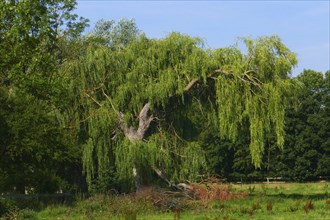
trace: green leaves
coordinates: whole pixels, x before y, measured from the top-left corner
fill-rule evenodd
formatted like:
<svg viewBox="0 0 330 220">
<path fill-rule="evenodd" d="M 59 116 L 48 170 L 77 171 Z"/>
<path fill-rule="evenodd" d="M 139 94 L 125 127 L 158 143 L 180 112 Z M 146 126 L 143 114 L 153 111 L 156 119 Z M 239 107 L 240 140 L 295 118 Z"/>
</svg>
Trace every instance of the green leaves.
<svg viewBox="0 0 330 220">
<path fill-rule="evenodd" d="M 135 21 L 132 19 L 130 20 L 126 19 L 122 19 L 117 22 L 110 20 L 106 20 L 100 19 L 95 25 L 94 30 L 87 35 L 87 39 L 94 41 L 113 48 L 118 48 L 127 47 L 130 42 L 137 40 L 138 36 L 139 38 L 140 31 L 136 25 Z"/>
<path fill-rule="evenodd" d="M 54 79 L 58 68 L 56 68 L 62 55 L 59 46 L 59 40 L 61 37 L 70 38 L 74 35 L 78 36 L 87 24 L 87 20 L 82 18 L 77 20 L 75 15 L 72 14 L 75 4 L 75 0 L 52 1 L 39 1 L 34 0 L 30 1 L 1 1 L 0 17 L 3 18 L 0 22 L 0 56 L 1 60 L 0 65 L 0 73 L 1 79 L 9 80 L 11 88 L 16 87 L 18 89 L 23 90 L 42 99 L 50 99 L 57 85 Z"/>
<path fill-rule="evenodd" d="M 76 16 L 71 13 L 77 3 L 73 0 L 64 0 L 58 1 L 44 0 L 18 1 L 0 1 L 0 81 L 1 97 L 0 114 L 3 115 L 2 122 L 8 131 L 1 134 L 2 143 L 1 148 L 2 164 L 0 172 L 8 173 L 7 191 L 12 191 L 16 184 L 21 184 L 18 190 L 24 193 L 24 187 L 31 187 L 41 191 L 56 191 L 59 187 L 60 179 L 73 180 L 72 176 L 65 174 L 64 169 L 79 170 L 80 151 L 75 142 L 75 138 L 69 135 L 76 133 L 63 129 L 67 124 L 71 123 L 70 118 L 63 110 L 68 108 L 67 97 L 67 89 L 65 83 L 67 79 L 58 71 L 60 65 L 66 57 L 68 48 L 72 49 L 73 47 L 62 46 L 64 43 L 78 36 L 87 25 L 87 20 Z M 53 185 L 46 181 L 42 187 L 40 179 L 44 178 L 50 178 Z M 18 178 L 17 183 L 11 180 Z"/>
<path fill-rule="evenodd" d="M 254 40 L 248 39 L 243 39 L 248 49 L 248 54 L 241 54 L 235 49 L 232 51 L 228 48 L 224 50 L 217 50 L 217 56 L 229 63 L 223 67 L 223 74 L 220 74 L 217 78 L 216 88 L 219 117 L 220 133 L 228 137 L 232 140 L 236 139 L 238 135 L 239 127 L 248 123 L 250 132 L 250 149 L 253 163 L 256 167 L 260 166 L 261 161 L 264 150 L 264 144 L 271 132 L 275 131 L 277 139 L 278 146 L 282 147 L 284 143 L 284 115 L 286 106 L 295 99 L 295 91 L 297 87 L 295 81 L 288 78 L 291 71 L 296 63 L 296 59 L 293 53 L 283 45 L 278 37 L 274 36 L 270 37 L 265 37 Z"/>
<path fill-rule="evenodd" d="M 249 131 L 250 142 L 249 146 L 253 164 L 258 168 L 261 163 L 265 143 L 274 131 L 276 135 L 278 147 L 282 147 L 284 142 L 284 117 L 285 109 L 294 99 L 296 84 L 293 80 L 289 79 L 289 75 L 296 62 L 296 57 L 276 36 L 254 39 L 244 39 L 248 49 L 248 53 L 244 54 L 236 47 L 223 48 L 214 50 L 204 49 L 202 40 L 177 33 L 173 33 L 162 39 L 148 39 L 143 35 L 120 48 L 108 47 L 92 43 L 78 60 L 69 64 L 76 75 L 74 86 L 75 96 L 81 100 L 76 103 L 84 109 L 83 118 L 90 117 L 88 124 L 89 129 L 88 133 L 93 141 L 93 148 L 86 146 L 87 153 L 84 157 L 85 168 L 92 171 L 96 167 L 102 170 L 102 159 L 107 153 L 97 154 L 108 146 L 109 150 L 114 152 L 119 175 L 127 176 L 132 175 L 132 168 L 139 164 L 151 167 L 161 163 L 162 168 L 172 173 L 174 179 L 194 178 L 201 170 L 205 169 L 205 157 L 201 146 L 196 141 L 203 123 L 195 122 L 191 125 L 199 127 L 189 141 L 184 141 L 177 137 L 178 133 L 184 136 L 185 122 L 177 123 L 184 118 L 174 117 L 181 111 L 188 115 L 188 108 L 199 109 L 198 113 L 210 115 L 217 113 L 218 119 L 219 135 L 235 141 L 242 132 L 246 126 Z M 130 143 L 121 138 L 102 142 L 107 144 L 98 144 L 99 140 L 107 139 L 116 128 L 116 124 L 119 120 L 118 112 L 122 112 L 125 120 L 133 128 L 137 126 L 137 117 L 142 108 L 146 103 L 150 103 L 152 108 L 152 114 L 165 123 L 156 122 L 152 126 L 150 136 L 141 143 Z M 104 22 L 96 29 L 100 37 L 111 33 L 114 22 Z M 192 105 L 191 99 L 202 101 L 199 105 Z M 96 151 L 96 164 L 86 157 L 92 158 Z M 203 88 L 207 90 L 205 96 L 200 96 L 197 92 L 203 92 Z M 165 135 L 165 140 L 159 142 L 160 134 Z M 156 146 L 161 147 L 166 153 L 162 154 Z M 207 100 L 199 100 L 203 97 Z"/>
<path fill-rule="evenodd" d="M 330 132 L 329 125 L 330 117 L 328 109 L 329 103 L 327 100 L 328 95 L 327 92 L 327 77 L 321 73 L 311 70 L 305 70 L 296 78 L 301 82 L 303 86 L 299 95 L 300 103 L 296 112 L 290 112 L 291 116 L 288 120 L 288 136 L 292 141 L 289 142 L 291 148 L 285 150 L 292 156 L 300 159 L 297 162 L 288 164 L 292 171 L 289 175 L 300 181 L 313 178 L 317 176 L 327 176 L 329 173 L 326 168 L 325 161 L 329 160 L 329 137 Z"/>
<path fill-rule="evenodd" d="M 59 172 L 57 161 L 75 161 L 80 153 L 79 148 L 83 142 L 82 153 L 83 167 L 90 187 L 95 181 L 102 183 L 103 188 L 108 186 L 107 181 L 132 179 L 132 169 L 151 172 L 153 167 L 165 172 L 174 181 L 193 180 L 207 169 L 205 151 L 213 152 L 208 143 L 215 148 L 227 139 L 243 147 L 237 152 L 242 156 L 248 150 L 254 167 L 260 167 L 266 145 L 275 142 L 280 149 L 284 144 L 285 109 L 297 102 L 298 89 L 305 89 L 303 95 L 309 95 L 301 104 L 306 113 L 320 115 L 308 117 L 306 124 L 311 125 L 305 134 L 309 134 L 320 118 L 328 125 L 329 72 L 324 79 L 321 73 L 306 71 L 296 80 L 290 78 L 291 69 L 297 64 L 297 56 L 283 44 L 278 36 L 262 37 L 255 39 L 241 38 L 247 49 L 242 51 L 237 45 L 215 49 L 206 49 L 201 39 L 174 32 L 162 39 L 148 39 L 138 28 L 133 20 L 99 21 L 92 32 L 83 37 L 79 38 L 88 21 L 71 13 L 77 3 L 73 0 L 51 1 L 34 1 L 0 1 L 0 99 L 4 104 L 0 106 L 1 153 L 7 155 L 6 161 L 14 158 L 21 160 L 27 171 L 40 169 L 29 158 L 39 162 L 46 160 L 50 172 Z M 299 173 L 306 164 L 311 164 L 323 174 L 327 172 L 321 167 L 329 160 L 325 156 L 317 163 L 307 163 L 308 159 L 314 160 L 318 155 L 318 151 L 309 150 L 299 160 Z M 141 138 L 126 138 L 128 132 L 137 133 L 139 127 Z M 326 126 L 317 134 L 323 138 L 328 135 Z M 327 142 L 320 144 L 321 151 L 327 153 Z M 320 138 L 312 137 L 313 144 L 318 143 Z M 18 167 L 7 169 L 4 176 Z M 214 142 L 204 139 L 212 139 L 212 135 L 217 137 Z M 227 141 L 225 146 L 234 146 Z M 246 164 L 247 159 L 237 165 Z M 46 174 L 40 171 L 37 176 Z M 53 138 L 44 138 L 49 134 Z M 309 103 L 320 104 L 315 106 Z"/>
</svg>

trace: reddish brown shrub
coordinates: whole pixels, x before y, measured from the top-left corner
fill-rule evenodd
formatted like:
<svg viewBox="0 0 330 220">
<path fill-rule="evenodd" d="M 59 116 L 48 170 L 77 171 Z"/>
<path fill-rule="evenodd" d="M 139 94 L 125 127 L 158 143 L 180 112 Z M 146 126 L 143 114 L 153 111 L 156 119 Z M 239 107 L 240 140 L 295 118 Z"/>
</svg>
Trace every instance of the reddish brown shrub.
<svg viewBox="0 0 330 220">
<path fill-rule="evenodd" d="M 314 209 L 314 205 L 312 201 L 309 201 L 305 204 L 304 209 L 306 213 L 310 212 L 308 211 Z"/>
<path fill-rule="evenodd" d="M 268 211 L 272 211 L 273 209 L 273 205 L 271 201 L 270 200 L 267 204 L 267 208 L 266 206 L 267 210 Z"/>
<path fill-rule="evenodd" d="M 200 183 L 186 184 L 181 184 L 186 186 L 180 191 L 174 191 L 156 190 L 152 188 L 147 188 L 140 192 L 128 195 L 130 202 L 136 202 L 140 204 L 147 203 L 151 204 L 155 207 L 162 210 L 183 210 L 198 205 L 202 205 L 206 208 L 210 202 L 214 201 L 218 201 L 227 200 L 245 197 L 248 193 L 235 193 L 231 192 L 231 186 L 228 184 L 222 184 L 220 180 L 214 177 L 212 177 Z"/>
<path fill-rule="evenodd" d="M 209 184 L 203 183 L 205 184 L 190 184 L 191 188 L 188 193 L 194 199 L 199 200 L 201 201 L 203 205 L 207 206 L 208 203 L 212 201 L 221 200 L 219 201 L 239 198 L 241 198 L 247 195 L 244 193 L 234 193 L 230 192 L 230 185 L 227 185 L 219 183 L 213 183 Z"/>
</svg>

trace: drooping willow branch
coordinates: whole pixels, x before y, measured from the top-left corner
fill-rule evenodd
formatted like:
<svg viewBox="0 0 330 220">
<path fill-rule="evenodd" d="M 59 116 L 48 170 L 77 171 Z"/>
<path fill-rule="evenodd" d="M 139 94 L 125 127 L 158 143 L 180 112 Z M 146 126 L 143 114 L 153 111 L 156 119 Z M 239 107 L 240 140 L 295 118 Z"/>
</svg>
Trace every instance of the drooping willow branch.
<svg viewBox="0 0 330 220">
<path fill-rule="evenodd" d="M 139 173 L 142 166 L 154 167 L 163 173 L 167 172 L 170 178 L 181 180 L 192 178 L 203 170 L 205 158 L 203 148 L 193 141 L 184 142 L 179 140 L 179 136 L 169 130 L 167 126 L 175 120 L 181 120 L 174 114 L 187 112 L 188 119 L 197 117 L 195 101 L 184 107 L 179 98 L 189 95 L 195 100 L 205 96 L 212 97 L 209 101 L 210 107 L 201 108 L 201 113 L 207 115 L 206 121 L 215 126 L 220 135 L 234 140 L 238 138 L 241 126 L 249 126 L 252 161 L 256 166 L 260 164 L 264 148 L 263 144 L 274 128 L 279 145 L 283 144 L 284 111 L 292 90 L 291 84 L 286 77 L 295 63 L 295 56 L 275 37 L 258 39 L 247 45 L 249 49 L 246 55 L 236 48 L 220 48 L 213 51 L 207 51 L 198 46 L 198 40 L 177 34 L 173 34 L 166 38 L 159 40 L 150 40 L 142 38 L 120 51 L 91 47 L 82 58 L 74 67 L 69 69 L 75 77 L 74 85 L 75 99 L 75 103 L 82 105 L 81 111 L 85 118 L 95 112 L 93 116 L 88 119 L 86 128 L 90 137 L 84 148 L 84 165 L 88 175 L 92 175 L 94 170 L 106 168 L 107 160 L 105 151 L 110 149 L 114 153 L 119 175 L 124 178 L 131 177 L 132 168 L 136 167 Z M 146 138 L 156 114 L 165 113 L 166 122 L 156 125 L 164 128 L 164 135 L 156 131 Z M 185 119 L 181 122 L 175 123 L 177 128 L 186 129 Z M 204 88 L 208 88 L 200 95 L 194 96 L 193 90 L 200 91 Z M 96 167 L 93 160 L 95 152 L 99 155 Z M 132 126 L 125 118 L 137 120 Z M 90 100 L 81 100 L 81 95 Z"/>
<path fill-rule="evenodd" d="M 150 102 L 148 102 L 144 105 L 139 114 L 139 122 L 138 129 L 128 125 L 123 119 L 123 113 L 117 110 L 114 105 L 111 98 L 105 93 L 103 89 L 102 90 L 103 94 L 109 102 L 114 112 L 115 111 L 119 118 L 119 125 L 121 129 L 129 140 L 133 142 L 136 141 L 140 141 L 144 139 L 146 133 L 149 128 L 150 124 L 154 118 L 152 115 L 149 115 L 150 107 Z M 244 82 L 251 83 L 260 87 L 261 82 L 257 78 L 256 80 L 247 74 L 252 71 L 246 71 L 243 75 L 247 77 L 248 81 L 236 75 L 222 71 L 219 69 L 214 71 L 206 77 L 211 79 L 215 77 L 220 74 L 224 74 L 227 76 L 236 76 Z M 187 85 L 183 90 L 183 94 L 189 92 L 200 80 L 200 78 L 193 78 Z M 100 106 L 102 105 L 92 97 L 87 94 L 86 95 L 94 101 Z M 176 95 L 170 95 L 169 98 L 170 98 Z"/>
</svg>

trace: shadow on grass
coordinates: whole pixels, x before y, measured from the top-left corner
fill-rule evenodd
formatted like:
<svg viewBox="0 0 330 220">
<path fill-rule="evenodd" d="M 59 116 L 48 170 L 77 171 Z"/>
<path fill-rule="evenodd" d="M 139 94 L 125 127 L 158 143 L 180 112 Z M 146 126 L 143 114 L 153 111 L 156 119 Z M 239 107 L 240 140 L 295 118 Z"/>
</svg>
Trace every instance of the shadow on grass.
<svg viewBox="0 0 330 220">
<path fill-rule="evenodd" d="M 6 194 L 4 195 L 0 195 L 0 217 L 12 210 L 17 210 L 28 209 L 36 211 L 39 211 L 49 206 L 63 205 L 68 206 L 72 206 L 75 204 L 76 198 L 74 195 L 70 194 L 32 194 L 28 195 L 22 194 Z"/>
<path fill-rule="evenodd" d="M 280 194 L 271 195 L 267 195 L 267 197 L 274 198 L 290 199 L 294 199 L 294 200 L 298 199 L 302 199 L 317 200 L 329 199 L 329 195 L 325 193 L 314 194 L 308 195 L 300 194 L 292 193 L 294 194 L 290 194 L 278 193 Z M 257 196 L 259 195 L 254 195 Z"/>
</svg>

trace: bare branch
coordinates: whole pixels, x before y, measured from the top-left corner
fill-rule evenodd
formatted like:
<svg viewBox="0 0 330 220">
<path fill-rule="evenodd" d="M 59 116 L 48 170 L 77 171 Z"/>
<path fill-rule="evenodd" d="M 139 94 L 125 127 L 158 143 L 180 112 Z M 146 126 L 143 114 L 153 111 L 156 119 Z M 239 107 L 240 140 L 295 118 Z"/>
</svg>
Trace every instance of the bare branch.
<svg viewBox="0 0 330 220">
<path fill-rule="evenodd" d="M 87 93 L 85 92 L 84 94 L 91 99 L 97 104 L 101 107 L 102 106 L 97 100 Z"/>
<path fill-rule="evenodd" d="M 245 71 L 243 74 L 244 76 L 248 78 L 250 83 L 257 86 L 261 89 L 263 88 L 261 86 L 262 82 L 260 80 L 255 77 L 249 75 L 248 73 L 253 73 L 256 71 L 252 70 L 248 70 L 250 71 Z"/>
<path fill-rule="evenodd" d="M 119 111 L 116 110 L 113 104 L 111 99 L 104 91 L 104 89 L 102 89 L 102 92 L 105 97 L 106 97 L 110 104 L 112 108 L 116 113 L 119 117 L 120 115 Z"/>
<path fill-rule="evenodd" d="M 88 93 L 93 92 L 98 90 L 104 86 L 104 84 L 102 84 L 96 87 L 94 87 L 85 91 Z"/>
<path fill-rule="evenodd" d="M 191 81 L 189 83 L 184 89 L 183 91 L 186 92 L 190 90 L 198 81 L 200 79 L 196 78 Z"/>
<path fill-rule="evenodd" d="M 183 89 L 184 92 L 188 92 L 200 79 L 199 78 L 195 78 L 189 82 L 187 86 Z M 215 70 L 215 71 L 208 75 L 207 78 L 210 78 L 214 77 L 217 73 L 222 73 L 222 71 L 220 70 Z"/>
</svg>

